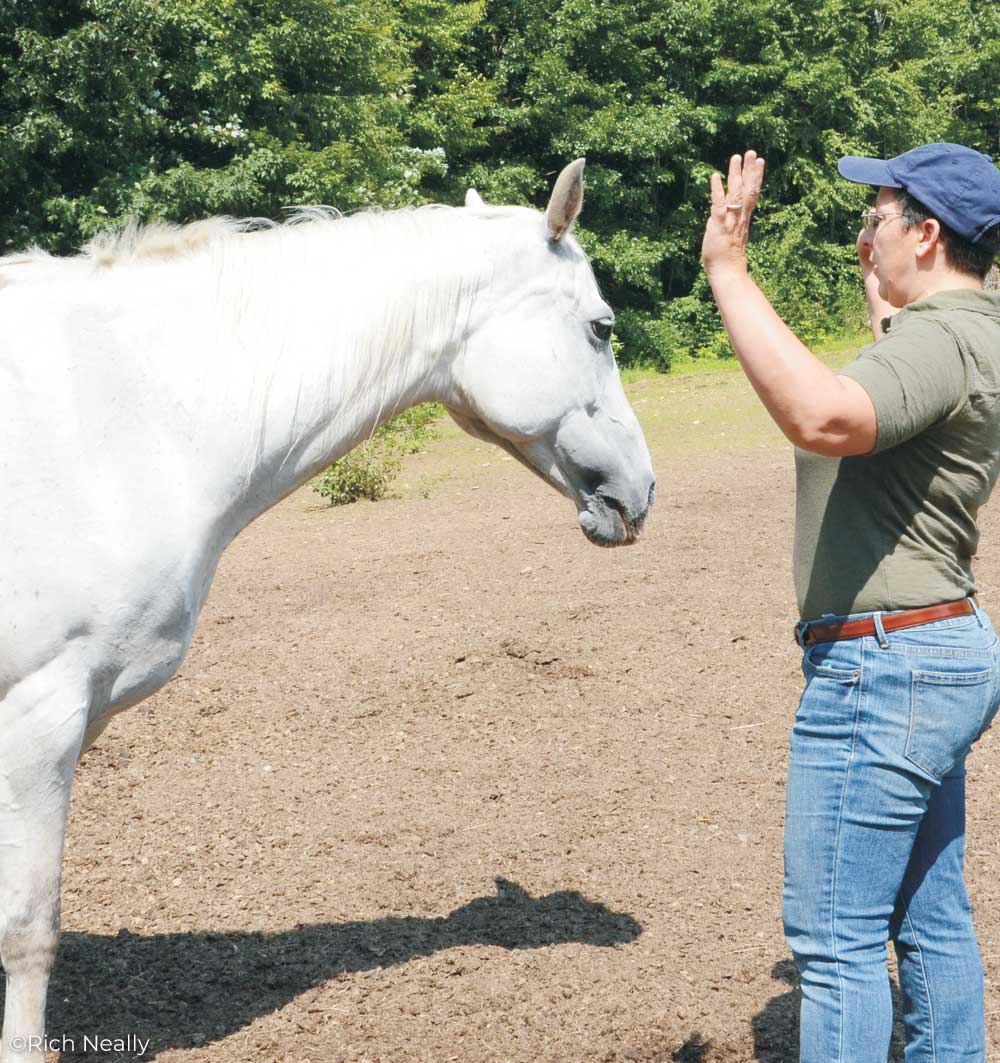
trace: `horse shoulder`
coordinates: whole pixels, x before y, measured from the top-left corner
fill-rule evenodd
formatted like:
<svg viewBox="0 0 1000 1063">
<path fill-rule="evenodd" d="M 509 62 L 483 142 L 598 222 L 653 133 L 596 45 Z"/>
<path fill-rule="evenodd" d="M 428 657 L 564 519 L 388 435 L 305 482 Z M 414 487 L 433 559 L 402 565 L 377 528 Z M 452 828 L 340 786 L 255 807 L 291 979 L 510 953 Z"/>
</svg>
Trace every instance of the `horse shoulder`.
<svg viewBox="0 0 1000 1063">
<path fill-rule="evenodd" d="M 158 505 L 131 506 L 104 513 L 97 507 L 79 506 L 72 494 L 61 506 L 56 487 L 22 500 L 20 516 L 8 506 L 0 517 L 0 535 L 6 546 L 0 554 L 0 583 L 5 586 L 0 623 L 11 635 L 0 643 L 0 693 L 53 657 L 72 641 L 91 674 L 101 678 L 92 709 L 95 717 L 116 707 L 127 707 L 154 692 L 176 673 L 189 647 L 223 544 L 191 516 L 180 499 L 164 491 Z M 29 503 L 40 494 L 42 498 L 34 509 Z"/>
</svg>

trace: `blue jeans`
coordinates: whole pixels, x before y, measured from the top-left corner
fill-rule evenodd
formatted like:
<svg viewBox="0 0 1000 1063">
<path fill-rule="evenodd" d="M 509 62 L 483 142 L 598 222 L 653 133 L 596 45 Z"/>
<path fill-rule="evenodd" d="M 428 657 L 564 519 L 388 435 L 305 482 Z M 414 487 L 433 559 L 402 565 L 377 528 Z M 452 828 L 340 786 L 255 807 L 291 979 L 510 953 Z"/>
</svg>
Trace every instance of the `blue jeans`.
<svg viewBox="0 0 1000 1063">
<path fill-rule="evenodd" d="M 785 829 L 784 925 L 801 977 L 800 1063 L 886 1063 L 891 1038 L 892 1012 L 885 943 L 892 940 L 897 956 L 906 1030 L 906 1063 L 982 1063 L 985 1059 L 983 974 L 963 877 L 965 818 L 965 759 L 972 744 L 992 720 L 1000 697 L 1000 649 L 988 617 L 979 609 L 973 614 L 871 637 L 818 644 L 806 650 L 803 665 L 806 683 L 792 732 Z"/>
</svg>

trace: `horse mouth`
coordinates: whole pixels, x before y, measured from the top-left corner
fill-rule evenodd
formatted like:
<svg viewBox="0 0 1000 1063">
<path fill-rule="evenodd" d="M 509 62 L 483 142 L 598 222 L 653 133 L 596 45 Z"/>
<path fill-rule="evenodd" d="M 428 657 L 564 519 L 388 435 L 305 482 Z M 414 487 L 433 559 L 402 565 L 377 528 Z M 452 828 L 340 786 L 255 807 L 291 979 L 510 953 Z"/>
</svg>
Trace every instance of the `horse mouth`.
<svg viewBox="0 0 1000 1063">
<path fill-rule="evenodd" d="M 609 495 L 598 493 L 601 500 L 608 509 L 616 513 L 623 526 L 625 533 L 624 545 L 630 545 L 639 539 L 645 514 L 636 521 L 632 517 L 627 508 L 620 500 Z"/>
<path fill-rule="evenodd" d="M 636 518 L 620 500 L 609 494 L 599 491 L 589 499 L 579 515 L 580 527 L 587 539 L 593 544 L 607 548 L 632 545 L 639 540 L 646 515 L 645 511 Z"/>
</svg>

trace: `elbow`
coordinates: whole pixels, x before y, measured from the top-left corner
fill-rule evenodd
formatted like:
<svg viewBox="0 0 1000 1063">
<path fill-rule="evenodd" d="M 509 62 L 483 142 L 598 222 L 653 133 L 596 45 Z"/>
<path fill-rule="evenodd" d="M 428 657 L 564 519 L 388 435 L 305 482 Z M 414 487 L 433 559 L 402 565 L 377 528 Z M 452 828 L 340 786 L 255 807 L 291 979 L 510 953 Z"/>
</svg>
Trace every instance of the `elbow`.
<svg viewBox="0 0 1000 1063">
<path fill-rule="evenodd" d="M 794 446 L 808 452 L 824 455 L 835 440 L 830 431 L 828 421 L 814 417 L 810 418 L 800 417 L 786 427 L 785 433 Z"/>
<path fill-rule="evenodd" d="M 823 455 L 830 444 L 834 418 L 830 410 L 821 403 L 804 401 L 799 401 L 793 406 L 789 406 L 780 411 L 773 411 L 774 416 L 787 439 L 798 449 Z"/>
<path fill-rule="evenodd" d="M 806 451 L 829 457 L 859 456 L 871 453 L 877 444 L 878 426 L 876 412 L 870 396 L 860 385 L 848 378 L 835 376 L 831 387 L 811 396 L 788 411 L 788 422 L 785 433 L 797 447 Z"/>
<path fill-rule="evenodd" d="M 818 435 L 807 435 L 794 441 L 795 445 L 801 450 L 827 457 L 844 457 L 858 452 L 847 447 L 844 441 L 833 437 Z"/>
<path fill-rule="evenodd" d="M 865 431 L 859 431 L 838 418 L 815 418 L 797 421 L 785 434 L 795 446 L 802 450 L 822 456 L 833 457 L 859 456 L 869 453 L 874 449 L 876 439 Z"/>
</svg>

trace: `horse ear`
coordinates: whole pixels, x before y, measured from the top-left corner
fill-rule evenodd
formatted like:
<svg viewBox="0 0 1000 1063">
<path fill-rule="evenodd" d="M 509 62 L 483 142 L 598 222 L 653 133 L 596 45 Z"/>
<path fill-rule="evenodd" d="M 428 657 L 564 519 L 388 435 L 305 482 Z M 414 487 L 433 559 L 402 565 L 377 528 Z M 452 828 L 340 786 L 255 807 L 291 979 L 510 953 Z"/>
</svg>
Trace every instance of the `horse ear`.
<svg viewBox="0 0 1000 1063">
<path fill-rule="evenodd" d="M 583 173 L 586 159 L 580 158 L 565 166 L 557 179 L 546 210 L 546 236 L 552 242 L 558 242 L 569 229 L 582 209 L 584 184 Z"/>
<path fill-rule="evenodd" d="M 465 206 L 468 208 L 482 208 L 486 205 L 482 198 L 475 189 L 470 187 L 467 191 L 465 197 Z"/>
</svg>

